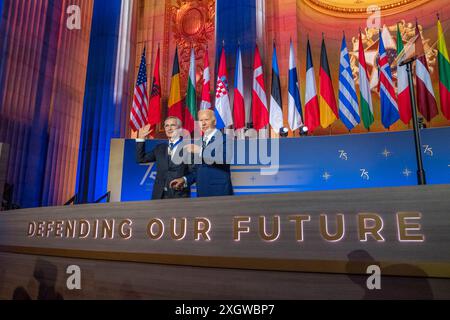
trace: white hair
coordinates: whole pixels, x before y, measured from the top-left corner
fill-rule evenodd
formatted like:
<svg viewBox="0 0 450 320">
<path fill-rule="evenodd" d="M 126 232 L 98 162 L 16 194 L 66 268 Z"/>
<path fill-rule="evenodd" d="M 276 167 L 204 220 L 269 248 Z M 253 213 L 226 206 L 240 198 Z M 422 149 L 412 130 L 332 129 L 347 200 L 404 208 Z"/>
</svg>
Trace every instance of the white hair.
<svg viewBox="0 0 450 320">
<path fill-rule="evenodd" d="M 166 118 L 164 122 L 164 124 L 169 120 L 174 119 L 176 122 L 177 128 L 181 128 L 182 126 L 182 122 L 178 117 L 172 116 L 170 116 Z"/>
</svg>

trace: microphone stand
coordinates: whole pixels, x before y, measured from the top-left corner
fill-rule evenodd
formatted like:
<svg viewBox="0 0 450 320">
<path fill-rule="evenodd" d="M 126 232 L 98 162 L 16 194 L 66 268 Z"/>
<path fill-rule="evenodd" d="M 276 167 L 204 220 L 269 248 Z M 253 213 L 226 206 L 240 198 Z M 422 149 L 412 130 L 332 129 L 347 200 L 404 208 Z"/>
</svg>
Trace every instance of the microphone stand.
<svg viewBox="0 0 450 320">
<path fill-rule="evenodd" d="M 406 66 L 407 70 L 410 89 L 410 96 L 412 111 L 413 127 L 415 143 L 416 158 L 418 171 L 417 171 L 418 185 L 426 185 L 426 177 L 425 172 L 423 167 L 423 163 L 421 149 L 422 144 L 421 143 L 421 139 L 417 116 L 415 94 L 413 81 L 412 66 L 413 62 L 417 59 L 417 57 L 413 57 L 399 63 L 399 66 Z"/>
</svg>

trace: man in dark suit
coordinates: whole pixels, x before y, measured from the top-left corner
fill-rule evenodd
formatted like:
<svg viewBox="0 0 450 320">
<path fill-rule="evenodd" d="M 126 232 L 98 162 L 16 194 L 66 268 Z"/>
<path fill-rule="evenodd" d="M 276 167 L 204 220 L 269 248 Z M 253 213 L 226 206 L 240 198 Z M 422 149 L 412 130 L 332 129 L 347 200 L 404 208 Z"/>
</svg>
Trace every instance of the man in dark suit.
<svg viewBox="0 0 450 320">
<path fill-rule="evenodd" d="M 171 183 L 171 187 L 177 190 L 188 187 L 195 183 L 197 186 L 197 197 L 225 196 L 234 194 L 231 180 L 230 169 L 230 161 L 229 157 L 232 152 L 227 152 L 226 136 L 216 129 L 216 119 L 213 110 L 202 110 L 197 113 L 203 134 L 202 146 L 192 144 L 186 146 L 186 150 L 195 154 L 198 158 L 198 162 L 190 173 L 181 178 L 175 179 Z"/>
<path fill-rule="evenodd" d="M 186 187 L 182 187 L 177 190 L 170 188 L 170 182 L 174 179 L 189 175 L 189 165 L 185 162 L 180 161 L 184 152 L 183 147 L 185 144 L 181 135 L 181 121 L 175 117 L 168 117 L 164 123 L 164 127 L 168 142 L 158 144 L 154 149 L 149 152 L 145 152 L 145 139 L 136 139 L 136 162 L 141 163 L 156 162 L 157 169 L 157 173 L 152 195 L 152 199 L 161 199 L 184 198 L 190 197 L 190 188 Z M 148 136 L 148 130 L 142 133 L 142 136 Z"/>
</svg>

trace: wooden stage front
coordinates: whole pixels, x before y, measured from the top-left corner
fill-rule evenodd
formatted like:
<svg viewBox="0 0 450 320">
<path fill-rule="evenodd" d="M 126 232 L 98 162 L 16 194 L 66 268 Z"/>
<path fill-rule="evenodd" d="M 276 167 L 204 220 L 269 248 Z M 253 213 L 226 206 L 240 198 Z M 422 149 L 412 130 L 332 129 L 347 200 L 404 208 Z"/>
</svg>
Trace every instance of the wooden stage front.
<svg viewBox="0 0 450 320">
<path fill-rule="evenodd" d="M 433 186 L 346 190 L 269 195 L 118 203 L 41 208 L 0 212 L 0 299 L 298 299 L 450 299 L 450 185 Z M 381 272 L 377 288 L 370 290 L 377 278 L 370 266 L 379 266 Z M 81 289 L 69 289 L 74 274 L 80 277 Z"/>
</svg>

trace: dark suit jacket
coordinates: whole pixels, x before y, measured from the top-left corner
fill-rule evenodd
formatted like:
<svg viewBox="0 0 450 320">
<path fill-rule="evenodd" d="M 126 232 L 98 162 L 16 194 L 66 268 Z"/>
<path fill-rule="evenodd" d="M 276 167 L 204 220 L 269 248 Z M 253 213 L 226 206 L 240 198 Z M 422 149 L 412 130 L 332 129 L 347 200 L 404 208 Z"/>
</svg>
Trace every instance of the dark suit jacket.
<svg viewBox="0 0 450 320">
<path fill-rule="evenodd" d="M 189 186 L 194 183 L 196 183 L 197 189 L 197 196 L 200 197 L 223 196 L 232 195 L 234 194 L 231 180 L 230 165 L 231 159 L 228 158 L 226 150 L 227 146 L 226 140 L 227 140 L 225 135 L 223 135 L 223 140 L 221 144 L 220 143 L 218 136 L 219 132 L 214 135 L 209 142 L 202 155 L 201 163 L 194 166 L 192 171 L 186 176 L 187 182 Z M 216 152 L 222 152 L 223 150 L 221 161 L 212 162 L 212 160 L 209 154 L 213 157 L 215 156 Z"/>
<path fill-rule="evenodd" d="M 171 198 L 185 198 L 190 197 L 190 189 L 189 187 L 179 191 L 170 188 L 170 183 L 173 179 L 180 178 L 189 174 L 189 170 L 190 166 L 186 164 L 176 164 L 173 162 L 168 154 L 168 142 L 158 144 L 152 151 L 145 153 L 145 142 L 136 142 L 136 162 L 141 163 L 156 162 L 157 169 L 157 173 L 152 195 L 152 199 L 162 199 L 164 190 L 166 188 L 166 197 Z M 180 152 L 182 154 L 183 143 L 178 145 L 176 152 Z"/>
</svg>

